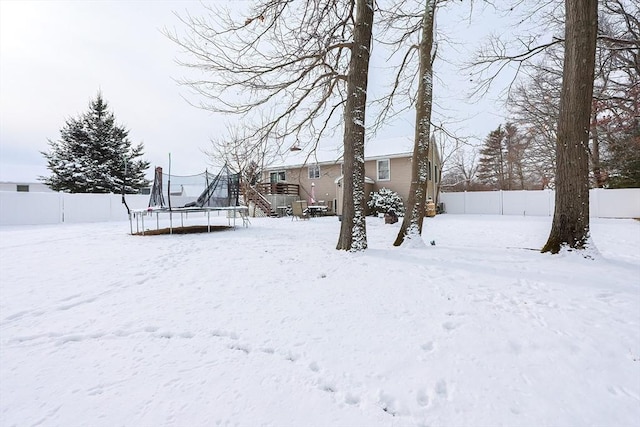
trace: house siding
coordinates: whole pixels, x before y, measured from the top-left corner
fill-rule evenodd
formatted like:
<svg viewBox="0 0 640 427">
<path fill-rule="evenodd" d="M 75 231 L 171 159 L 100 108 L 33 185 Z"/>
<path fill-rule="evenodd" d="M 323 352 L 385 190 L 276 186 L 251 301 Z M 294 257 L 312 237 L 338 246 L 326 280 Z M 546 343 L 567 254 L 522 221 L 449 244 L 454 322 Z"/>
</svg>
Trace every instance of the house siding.
<svg viewBox="0 0 640 427">
<path fill-rule="evenodd" d="M 373 191 L 377 191 L 382 188 L 386 188 L 396 192 L 400 195 L 405 203 L 408 200 L 409 188 L 411 180 L 411 157 L 394 158 L 390 158 L 390 179 L 379 181 L 377 171 L 377 161 L 384 159 L 369 160 L 365 161 L 365 175 L 373 179 L 375 183 L 373 187 Z"/>
<path fill-rule="evenodd" d="M 315 179 L 308 179 L 308 166 L 273 167 L 263 172 L 263 182 L 269 182 L 269 172 L 280 170 L 286 170 L 286 183 L 300 185 L 300 199 L 309 200 L 313 182 L 315 186 L 315 201 L 324 201 L 336 214 L 341 214 L 341 202 L 342 192 L 335 182 L 341 175 L 341 163 L 320 163 L 320 177 Z M 412 157 L 408 153 L 404 155 L 397 155 L 386 157 L 379 157 L 365 160 L 365 176 L 373 180 L 374 184 L 367 184 L 365 188 L 367 200 L 369 197 L 369 193 L 384 188 L 397 192 L 402 198 L 406 206 L 408 199 L 411 181 Z M 428 194 L 435 202 L 437 185 L 434 179 L 435 170 L 434 165 L 438 165 L 438 172 L 440 168 L 439 155 L 437 149 L 431 153 L 432 163 L 431 180 L 428 181 Z M 377 171 L 377 161 L 389 159 L 390 179 L 379 181 Z"/>
<path fill-rule="evenodd" d="M 45 184 L 40 182 L 31 182 L 18 181 L 14 182 L 0 182 L 0 191 L 4 191 L 15 192 L 19 191 L 18 187 L 21 187 L 21 192 L 53 192 L 53 190 Z"/>
<path fill-rule="evenodd" d="M 316 201 L 324 201 L 327 205 L 331 207 L 336 197 L 336 186 L 335 181 L 341 174 L 341 164 L 320 164 L 320 178 L 309 179 L 308 174 L 308 166 L 289 168 L 284 168 L 286 171 L 286 182 L 292 184 L 296 184 L 300 186 L 300 198 L 308 201 L 311 196 L 312 187 L 311 183 L 315 184 L 315 197 Z M 266 175 L 267 181 L 269 176 L 267 171 Z"/>
</svg>

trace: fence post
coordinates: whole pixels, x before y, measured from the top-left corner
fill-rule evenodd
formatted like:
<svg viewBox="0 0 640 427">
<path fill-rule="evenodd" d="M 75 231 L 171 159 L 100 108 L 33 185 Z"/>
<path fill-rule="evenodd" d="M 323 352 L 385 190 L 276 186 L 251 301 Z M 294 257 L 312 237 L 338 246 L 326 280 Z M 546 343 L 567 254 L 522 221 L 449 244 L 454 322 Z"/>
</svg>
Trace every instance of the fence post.
<svg viewBox="0 0 640 427">
<path fill-rule="evenodd" d="M 64 223 L 65 221 L 65 207 L 64 209 L 65 201 L 65 193 L 63 192 L 58 192 L 60 199 L 60 214 L 61 222 Z"/>
<path fill-rule="evenodd" d="M 463 199 L 463 213 L 465 214 L 467 213 L 466 209 L 467 199 L 467 192 L 465 189 Z"/>
</svg>

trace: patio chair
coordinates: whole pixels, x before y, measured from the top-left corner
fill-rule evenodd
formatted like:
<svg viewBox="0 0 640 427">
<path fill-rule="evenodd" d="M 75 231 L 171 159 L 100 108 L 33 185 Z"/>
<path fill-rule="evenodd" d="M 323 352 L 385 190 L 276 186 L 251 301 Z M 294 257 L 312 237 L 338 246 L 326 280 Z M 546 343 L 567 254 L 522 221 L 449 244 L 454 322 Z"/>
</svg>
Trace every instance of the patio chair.
<svg viewBox="0 0 640 427">
<path fill-rule="evenodd" d="M 299 200 L 292 203 L 292 222 L 294 218 L 296 219 L 309 219 L 309 213 L 307 207 L 307 200 Z"/>
</svg>

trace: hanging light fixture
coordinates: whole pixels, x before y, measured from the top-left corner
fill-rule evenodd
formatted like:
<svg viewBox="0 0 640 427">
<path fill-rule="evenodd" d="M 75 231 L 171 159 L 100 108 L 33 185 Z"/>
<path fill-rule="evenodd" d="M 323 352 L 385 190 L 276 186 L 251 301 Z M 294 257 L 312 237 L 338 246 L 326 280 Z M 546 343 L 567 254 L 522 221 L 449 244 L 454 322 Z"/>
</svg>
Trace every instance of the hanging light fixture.
<svg viewBox="0 0 640 427">
<path fill-rule="evenodd" d="M 300 144 L 298 139 L 296 139 L 296 143 L 292 146 L 290 147 L 290 151 L 294 152 L 297 151 L 301 151 Z"/>
</svg>

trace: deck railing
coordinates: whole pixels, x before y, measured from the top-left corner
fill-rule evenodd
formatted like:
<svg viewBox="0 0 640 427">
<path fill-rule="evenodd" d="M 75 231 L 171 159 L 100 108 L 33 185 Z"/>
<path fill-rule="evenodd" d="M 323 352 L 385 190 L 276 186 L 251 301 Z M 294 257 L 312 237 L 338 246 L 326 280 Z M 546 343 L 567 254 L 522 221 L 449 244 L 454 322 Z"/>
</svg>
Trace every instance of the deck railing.
<svg viewBox="0 0 640 427">
<path fill-rule="evenodd" d="M 259 189 L 246 185 L 245 190 L 245 197 L 247 198 L 246 202 L 252 202 L 258 207 L 267 215 L 271 215 L 272 209 L 271 202 L 264 197 L 261 193 Z"/>
<path fill-rule="evenodd" d="M 295 184 L 291 184 L 279 182 L 277 183 L 261 183 L 256 185 L 257 190 L 261 193 L 267 195 L 273 195 L 277 194 L 288 195 L 299 195 L 299 185 Z"/>
</svg>

